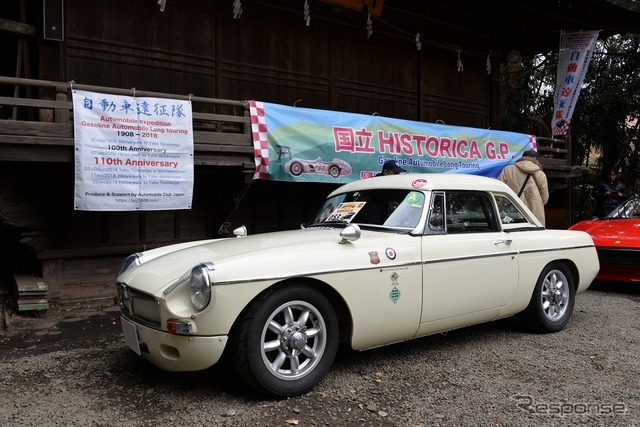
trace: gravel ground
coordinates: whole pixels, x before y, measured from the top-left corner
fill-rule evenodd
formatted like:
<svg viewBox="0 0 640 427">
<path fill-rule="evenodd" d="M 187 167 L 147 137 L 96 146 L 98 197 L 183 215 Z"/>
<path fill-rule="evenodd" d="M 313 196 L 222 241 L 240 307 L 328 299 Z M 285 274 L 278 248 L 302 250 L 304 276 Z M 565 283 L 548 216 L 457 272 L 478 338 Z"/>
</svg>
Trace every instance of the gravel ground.
<svg viewBox="0 0 640 427">
<path fill-rule="evenodd" d="M 640 286 L 599 284 L 577 298 L 573 319 L 564 331 L 554 334 L 530 334 L 513 318 L 363 352 L 341 349 L 332 370 L 316 388 L 303 396 L 280 400 L 267 399 L 245 388 L 227 363 L 199 373 L 169 373 L 157 369 L 124 346 L 116 310 L 97 302 L 53 307 L 40 318 L 13 314 L 9 327 L 0 332 L 0 426 L 383 426 L 550 426 L 581 425 L 608 426 L 640 426 Z"/>
</svg>

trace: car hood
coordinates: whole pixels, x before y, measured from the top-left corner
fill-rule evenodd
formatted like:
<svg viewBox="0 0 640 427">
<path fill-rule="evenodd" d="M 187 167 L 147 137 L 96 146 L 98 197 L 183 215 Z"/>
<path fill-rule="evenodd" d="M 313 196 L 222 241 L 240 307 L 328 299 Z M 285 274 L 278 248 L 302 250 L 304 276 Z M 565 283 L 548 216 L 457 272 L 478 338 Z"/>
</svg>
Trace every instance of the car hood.
<svg viewBox="0 0 640 427">
<path fill-rule="evenodd" d="M 584 231 L 591 235 L 596 246 L 601 247 L 623 247 L 640 248 L 640 219 L 634 218 L 632 219 L 610 219 L 582 221 L 572 226 L 570 230 L 579 230 Z"/>
<path fill-rule="evenodd" d="M 390 233 L 370 232 L 362 231 L 362 236 L 358 241 L 341 244 L 340 233 L 344 228 L 309 228 L 297 230 L 259 234 L 243 237 L 211 240 L 168 246 L 144 252 L 140 255 L 141 264 L 130 268 L 118 277 L 116 281 L 127 283 L 141 291 L 156 294 L 177 281 L 188 276 L 193 267 L 204 262 L 213 262 L 212 280 L 216 283 L 241 282 L 267 278 L 276 279 L 282 274 L 288 277 L 316 272 L 338 271 L 347 266 L 352 268 L 359 264 L 367 264 L 371 266 L 368 253 L 365 249 L 354 251 L 352 247 L 375 248 L 383 254 L 390 237 Z"/>
</svg>

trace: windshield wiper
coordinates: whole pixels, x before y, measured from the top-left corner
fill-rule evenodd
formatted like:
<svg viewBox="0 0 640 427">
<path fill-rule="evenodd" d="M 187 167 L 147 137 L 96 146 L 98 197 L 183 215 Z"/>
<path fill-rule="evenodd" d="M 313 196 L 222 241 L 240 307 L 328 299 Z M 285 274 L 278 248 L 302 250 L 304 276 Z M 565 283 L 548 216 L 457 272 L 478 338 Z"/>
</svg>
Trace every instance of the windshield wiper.
<svg viewBox="0 0 640 427">
<path fill-rule="evenodd" d="M 314 227 L 333 226 L 337 225 L 344 226 L 350 224 L 345 220 L 341 221 L 326 221 L 319 223 L 308 224 L 307 227 Z"/>
</svg>

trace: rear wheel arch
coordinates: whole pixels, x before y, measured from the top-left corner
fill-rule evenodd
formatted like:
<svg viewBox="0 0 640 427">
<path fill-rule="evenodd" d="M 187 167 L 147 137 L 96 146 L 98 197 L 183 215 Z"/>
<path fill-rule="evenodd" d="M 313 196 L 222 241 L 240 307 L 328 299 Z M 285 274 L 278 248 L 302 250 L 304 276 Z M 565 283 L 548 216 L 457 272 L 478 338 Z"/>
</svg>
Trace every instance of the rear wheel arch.
<svg viewBox="0 0 640 427">
<path fill-rule="evenodd" d="M 560 260 L 560 262 L 564 262 L 571 272 L 572 276 L 573 274 L 574 283 L 576 287 L 576 291 L 577 293 L 577 288 L 580 282 L 580 275 L 579 270 L 575 263 L 572 261 L 568 259 L 563 259 L 565 260 Z"/>
<path fill-rule="evenodd" d="M 580 276 L 578 268 L 572 260 L 568 259 L 562 259 L 558 260 L 554 260 L 545 265 L 545 268 L 549 267 L 550 264 L 555 263 L 562 263 L 568 268 L 571 273 L 576 290 L 577 292 L 577 287 L 580 282 Z M 533 291 L 530 296 L 529 303 L 533 297 Z"/>
<path fill-rule="evenodd" d="M 573 312 L 579 279 L 578 270 L 574 263 L 569 260 L 554 260 L 545 266 L 537 279 L 527 308 L 516 316 L 531 329 L 540 332 L 557 332 L 563 329 L 569 322 Z"/>
</svg>

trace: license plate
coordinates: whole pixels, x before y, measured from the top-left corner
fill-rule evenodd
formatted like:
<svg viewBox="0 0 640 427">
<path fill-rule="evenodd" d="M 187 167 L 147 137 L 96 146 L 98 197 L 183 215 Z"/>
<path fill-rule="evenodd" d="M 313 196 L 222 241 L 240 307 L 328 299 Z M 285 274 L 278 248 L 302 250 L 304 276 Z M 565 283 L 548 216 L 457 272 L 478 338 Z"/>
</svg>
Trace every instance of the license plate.
<svg viewBox="0 0 640 427">
<path fill-rule="evenodd" d="M 126 345 L 139 355 L 141 355 L 140 346 L 137 334 L 136 326 L 132 323 L 123 317 L 121 317 L 121 324 L 123 332 Z"/>
</svg>

